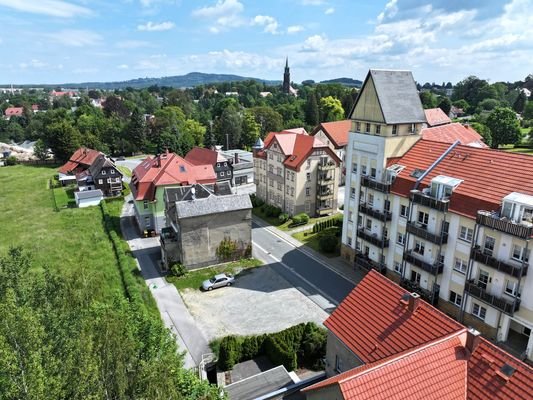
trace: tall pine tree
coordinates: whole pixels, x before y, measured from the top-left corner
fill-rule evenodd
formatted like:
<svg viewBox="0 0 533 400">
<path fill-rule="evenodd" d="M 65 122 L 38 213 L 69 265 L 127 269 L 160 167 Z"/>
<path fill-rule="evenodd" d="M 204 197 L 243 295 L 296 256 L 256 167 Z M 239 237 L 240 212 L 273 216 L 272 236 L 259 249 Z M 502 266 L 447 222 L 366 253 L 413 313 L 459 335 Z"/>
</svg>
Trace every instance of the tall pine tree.
<svg viewBox="0 0 533 400">
<path fill-rule="evenodd" d="M 305 122 L 309 125 L 313 126 L 313 127 L 317 125 L 319 121 L 319 113 L 317 101 L 315 94 L 312 90 L 308 96 L 305 108 Z"/>
</svg>

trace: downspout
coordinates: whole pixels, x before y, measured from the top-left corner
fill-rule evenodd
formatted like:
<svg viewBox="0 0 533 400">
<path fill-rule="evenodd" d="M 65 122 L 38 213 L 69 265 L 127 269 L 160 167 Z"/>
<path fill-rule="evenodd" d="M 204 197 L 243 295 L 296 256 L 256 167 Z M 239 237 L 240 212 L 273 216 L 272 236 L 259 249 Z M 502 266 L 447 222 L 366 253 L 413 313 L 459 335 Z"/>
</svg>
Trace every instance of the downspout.
<svg viewBox="0 0 533 400">
<path fill-rule="evenodd" d="M 469 295 L 466 289 L 467 282 L 470 280 L 471 274 L 473 269 L 473 265 L 474 261 L 472 257 L 473 251 L 478 242 L 479 232 L 479 224 L 476 223 L 474 230 L 470 252 L 469 261 L 467 269 L 465 276 L 465 282 L 463 290 L 463 294 L 460 312 L 459 317 L 459 322 L 463 322 L 464 318 L 465 308 L 466 308 L 467 298 Z"/>
</svg>

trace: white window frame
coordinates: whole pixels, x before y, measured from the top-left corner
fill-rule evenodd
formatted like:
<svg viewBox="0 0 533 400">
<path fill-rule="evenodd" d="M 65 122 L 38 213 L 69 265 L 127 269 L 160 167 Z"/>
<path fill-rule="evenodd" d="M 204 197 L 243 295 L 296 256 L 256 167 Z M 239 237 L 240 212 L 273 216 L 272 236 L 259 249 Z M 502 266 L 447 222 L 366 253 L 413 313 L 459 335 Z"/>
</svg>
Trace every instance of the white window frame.
<svg viewBox="0 0 533 400">
<path fill-rule="evenodd" d="M 406 236 L 404 233 L 400 232 L 398 232 L 397 235 L 397 244 L 404 246 L 403 245 L 405 244 L 405 240 Z"/>
<path fill-rule="evenodd" d="M 394 272 L 400 275 L 402 275 L 403 271 L 403 266 L 401 262 L 395 261 L 394 260 L 394 264 L 393 268 Z"/>
<path fill-rule="evenodd" d="M 366 230 L 371 231 L 372 229 L 372 221 L 369 217 L 365 222 L 365 228 Z"/>
<path fill-rule="evenodd" d="M 462 295 L 450 290 L 449 301 L 450 302 L 455 305 L 459 307 L 461 306 L 462 302 Z"/>
<path fill-rule="evenodd" d="M 470 228 L 465 226 L 461 226 L 460 228 L 459 239 L 460 239 L 469 243 L 473 242 L 472 241 L 473 235 L 473 229 Z"/>
<path fill-rule="evenodd" d="M 342 371 L 342 359 L 338 356 L 340 355 L 336 355 L 335 358 L 335 370 L 337 373 L 341 373 Z"/>
<path fill-rule="evenodd" d="M 427 226 L 429 222 L 429 213 L 427 213 L 423 211 L 419 211 L 418 214 L 418 220 L 417 218 L 418 223 L 425 227 L 427 227 Z"/>
<path fill-rule="evenodd" d="M 374 195 L 371 193 L 369 193 L 367 198 L 367 202 L 369 206 L 373 206 L 374 204 Z"/>
<path fill-rule="evenodd" d="M 472 315 L 479 319 L 483 321 L 485 320 L 486 316 L 487 309 L 479 304 L 474 302 L 472 305 Z"/>
<path fill-rule="evenodd" d="M 111 174 L 115 174 L 115 170 L 111 169 L 110 172 Z"/>
<path fill-rule="evenodd" d="M 523 262 L 523 261 L 528 262 L 528 258 L 530 258 L 524 253 L 526 253 L 524 248 L 516 244 L 514 244 L 512 249 L 511 258 L 516 261 Z M 515 254 L 519 253 L 518 254 L 518 255 Z"/>
<path fill-rule="evenodd" d="M 467 269 L 468 265 L 468 261 L 466 261 L 460 258 L 456 257 L 454 263 L 453 270 L 462 274 L 466 274 Z"/>
<path fill-rule="evenodd" d="M 225 176 L 224 175 L 224 171 L 221 171 L 220 174 L 221 177 Z"/>
<path fill-rule="evenodd" d="M 506 280 L 504 291 L 505 294 L 514 297 L 519 297 L 518 286 L 518 282 L 516 281 Z M 511 283 L 511 287 L 510 285 Z"/>
<path fill-rule="evenodd" d="M 407 205 L 400 205 L 400 217 L 407 218 L 409 214 L 409 206 Z M 405 214 L 402 212 L 405 211 Z"/>
<path fill-rule="evenodd" d="M 394 136 L 398 135 L 398 124 L 397 126 L 396 124 L 392 126 L 392 135 Z"/>
<path fill-rule="evenodd" d="M 425 254 L 425 242 L 417 239 L 415 241 L 415 246 L 413 249 L 413 251 L 422 256 Z"/>
<path fill-rule="evenodd" d="M 306 197 L 309 197 L 310 195 L 310 188 L 308 187 L 306 187 Z"/>
<path fill-rule="evenodd" d="M 98 182 L 101 186 L 103 183 L 103 179 L 99 179 Z"/>
<path fill-rule="evenodd" d="M 102 175 L 106 175 L 106 170 L 102 170 L 101 173 Z"/>
<path fill-rule="evenodd" d="M 306 181 L 309 182 L 311 181 L 311 174 L 312 173 L 308 172 L 306 174 Z"/>
</svg>

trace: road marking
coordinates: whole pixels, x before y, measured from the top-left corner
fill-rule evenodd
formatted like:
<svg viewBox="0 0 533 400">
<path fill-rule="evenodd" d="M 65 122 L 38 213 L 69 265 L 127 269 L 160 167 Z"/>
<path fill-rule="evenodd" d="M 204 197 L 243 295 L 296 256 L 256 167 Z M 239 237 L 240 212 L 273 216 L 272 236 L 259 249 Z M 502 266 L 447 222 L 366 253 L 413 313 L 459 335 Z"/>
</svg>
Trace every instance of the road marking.
<svg viewBox="0 0 533 400">
<path fill-rule="evenodd" d="M 252 242 L 254 246 L 265 253 L 265 254 L 284 267 L 290 271 L 308 285 L 314 289 L 326 300 L 330 302 L 332 306 L 337 306 L 339 303 L 317 287 L 312 283 L 297 272 L 296 273 L 295 269 L 289 266 L 262 247 L 254 241 Z M 329 307 L 323 308 L 324 304 L 317 299 L 316 301 L 311 293 L 305 297 L 307 297 L 325 311 Z"/>
</svg>

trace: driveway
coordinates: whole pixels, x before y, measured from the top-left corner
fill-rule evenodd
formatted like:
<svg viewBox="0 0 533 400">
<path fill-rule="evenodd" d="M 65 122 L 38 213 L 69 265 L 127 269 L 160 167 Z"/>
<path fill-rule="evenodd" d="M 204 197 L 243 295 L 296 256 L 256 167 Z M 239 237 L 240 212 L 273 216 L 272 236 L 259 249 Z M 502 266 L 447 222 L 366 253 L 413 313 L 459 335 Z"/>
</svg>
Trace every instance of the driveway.
<svg viewBox="0 0 533 400">
<path fill-rule="evenodd" d="M 189 289 L 181 291 L 182 297 L 199 328 L 209 341 L 228 335 L 248 335 L 275 332 L 282 330 L 299 323 L 312 321 L 321 325 L 328 316 L 326 312 L 276 272 L 272 267 L 268 265 L 246 271 L 237 277 L 234 285 L 209 292 L 202 292 L 196 289 Z"/>
</svg>

